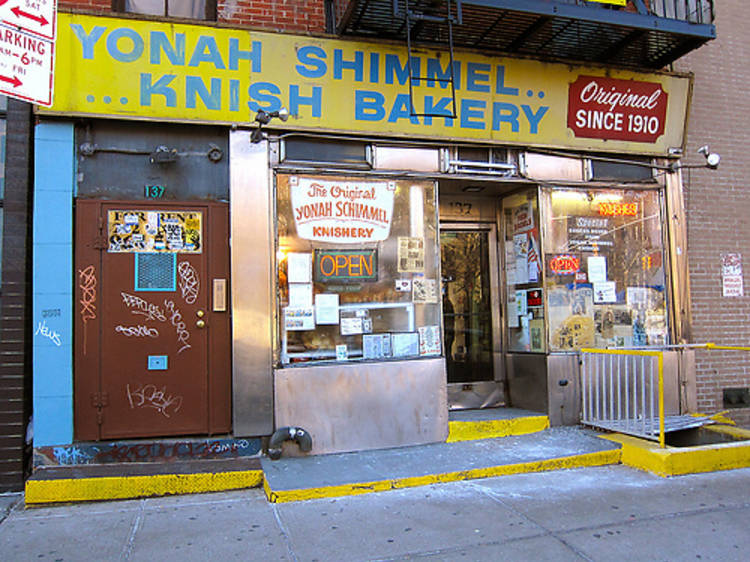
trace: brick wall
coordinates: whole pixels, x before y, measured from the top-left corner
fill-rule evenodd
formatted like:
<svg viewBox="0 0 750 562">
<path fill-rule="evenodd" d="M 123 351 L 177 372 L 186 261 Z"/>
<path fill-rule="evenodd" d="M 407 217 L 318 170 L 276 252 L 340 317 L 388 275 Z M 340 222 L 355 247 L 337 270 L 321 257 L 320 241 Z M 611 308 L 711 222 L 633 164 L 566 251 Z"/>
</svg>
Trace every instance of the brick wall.
<svg viewBox="0 0 750 562">
<path fill-rule="evenodd" d="M 695 72 L 694 91 L 688 133 L 686 163 L 703 163 L 703 156 L 696 154 L 697 149 L 706 143 L 723 157 L 718 170 L 690 170 L 684 177 L 688 222 L 688 236 L 694 341 L 750 346 L 750 279 L 747 275 L 750 270 L 750 181 L 747 170 L 750 159 L 747 131 L 750 127 L 750 97 L 747 92 L 747 85 L 750 81 L 750 37 L 745 30 L 750 18 L 750 4 L 744 0 L 724 0 L 715 3 L 717 39 L 678 61 L 674 69 Z M 750 352 L 700 352 L 697 358 L 698 404 L 702 411 L 722 411 L 722 388 L 750 386 Z M 736 253 L 742 254 L 745 291 L 745 297 L 722 297 L 720 253 Z M 730 413 L 739 423 L 750 424 L 750 409 L 731 409 Z"/>
<path fill-rule="evenodd" d="M 224 23 L 240 27 L 250 27 L 272 31 L 292 33 L 321 33 L 325 32 L 324 0 L 217 0 L 217 19 L 220 23 Z M 110 12 L 112 4 L 111 0 L 59 0 L 57 5 L 60 9 L 89 11 L 95 13 Z"/>
<path fill-rule="evenodd" d="M 24 450 L 26 425 L 30 410 L 31 374 L 31 300 L 30 259 L 31 255 L 29 235 L 31 204 L 29 175 L 31 146 L 31 111 L 29 105 L 9 98 L 7 116 L 4 211 L 2 266 L 2 295 L 0 302 L 0 491 L 22 490 L 25 470 Z"/>
</svg>

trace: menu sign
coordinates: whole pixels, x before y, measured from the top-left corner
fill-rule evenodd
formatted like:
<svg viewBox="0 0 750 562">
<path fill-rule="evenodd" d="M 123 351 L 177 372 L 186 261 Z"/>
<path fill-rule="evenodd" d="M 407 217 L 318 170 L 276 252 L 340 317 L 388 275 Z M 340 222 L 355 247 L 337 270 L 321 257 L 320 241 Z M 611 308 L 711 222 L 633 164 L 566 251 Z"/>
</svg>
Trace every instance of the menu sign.
<svg viewBox="0 0 750 562">
<path fill-rule="evenodd" d="M 651 143 L 655 143 L 665 130 L 668 96 L 659 83 L 580 75 L 569 87 L 568 114 L 567 124 L 576 137 Z"/>
<path fill-rule="evenodd" d="M 612 232 L 608 218 L 590 217 L 584 217 L 578 216 L 568 218 L 568 250 L 576 252 L 598 252 L 605 251 L 614 246 L 614 241 Z"/>
<path fill-rule="evenodd" d="M 389 181 L 346 181 L 315 178 L 291 177 L 290 184 L 292 209 L 298 235 L 307 240 L 345 244 L 360 244 L 364 242 L 386 241 L 390 233 L 396 184 Z"/>
</svg>

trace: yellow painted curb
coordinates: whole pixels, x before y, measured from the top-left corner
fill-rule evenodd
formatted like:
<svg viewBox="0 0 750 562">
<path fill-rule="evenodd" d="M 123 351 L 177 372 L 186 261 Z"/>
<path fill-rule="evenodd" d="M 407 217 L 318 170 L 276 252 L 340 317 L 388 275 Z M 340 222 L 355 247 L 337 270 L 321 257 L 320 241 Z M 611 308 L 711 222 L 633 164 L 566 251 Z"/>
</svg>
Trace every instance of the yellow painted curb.
<svg viewBox="0 0 750 562">
<path fill-rule="evenodd" d="M 179 474 L 164 474 L 141 476 L 108 477 L 38 480 L 27 480 L 25 488 L 25 501 L 27 505 L 55 503 L 137 498 L 142 497 L 210 492 L 239 489 L 260 486 L 263 480 L 263 470 L 251 470 L 211 473 Z"/>
<path fill-rule="evenodd" d="M 750 441 L 731 443 L 725 443 L 702 445 L 690 447 L 669 447 L 662 449 L 654 442 L 620 434 L 614 435 L 604 435 L 600 437 L 622 444 L 622 463 L 629 466 L 654 473 L 665 477 L 750 467 Z"/>
<path fill-rule="evenodd" d="M 445 473 L 368 482 L 315 488 L 273 491 L 266 479 L 263 485 L 268 501 L 272 503 L 282 503 L 314 499 L 348 496 L 451 482 L 493 477 L 505 475 L 594 466 L 600 466 L 619 463 L 621 450 L 613 450 L 510 465 L 497 466 Z"/>
<path fill-rule="evenodd" d="M 502 437 L 513 435 L 520 435 L 538 432 L 549 428 L 549 416 L 532 416 L 501 420 L 471 421 L 449 421 L 449 434 L 446 443 Z"/>
</svg>

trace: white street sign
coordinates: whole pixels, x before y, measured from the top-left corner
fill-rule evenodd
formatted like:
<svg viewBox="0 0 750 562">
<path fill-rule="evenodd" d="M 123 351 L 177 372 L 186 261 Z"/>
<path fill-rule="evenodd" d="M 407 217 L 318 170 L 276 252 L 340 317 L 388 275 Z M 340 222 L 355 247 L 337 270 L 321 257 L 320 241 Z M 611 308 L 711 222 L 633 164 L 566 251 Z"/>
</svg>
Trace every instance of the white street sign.
<svg viewBox="0 0 750 562">
<path fill-rule="evenodd" d="M 0 0 L 0 21 L 37 35 L 54 40 L 56 35 L 56 0 Z"/>
<path fill-rule="evenodd" d="M 54 42 L 23 32 L 18 31 L 13 27 L 6 24 L 0 24 L 0 93 L 29 102 L 45 106 L 52 106 L 54 58 Z"/>
</svg>

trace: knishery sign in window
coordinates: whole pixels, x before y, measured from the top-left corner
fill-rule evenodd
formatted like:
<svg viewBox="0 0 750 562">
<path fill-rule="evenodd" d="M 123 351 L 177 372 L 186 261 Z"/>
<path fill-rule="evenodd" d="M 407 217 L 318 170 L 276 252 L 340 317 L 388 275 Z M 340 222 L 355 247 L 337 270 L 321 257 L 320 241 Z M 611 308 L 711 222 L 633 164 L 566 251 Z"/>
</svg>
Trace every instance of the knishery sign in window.
<svg viewBox="0 0 750 562">
<path fill-rule="evenodd" d="M 306 240 L 344 244 L 354 244 L 383 241 L 389 237 L 393 213 L 393 206 L 396 184 L 391 181 L 352 181 L 322 180 L 318 178 L 291 177 L 290 181 L 291 203 L 298 236 Z"/>
</svg>

